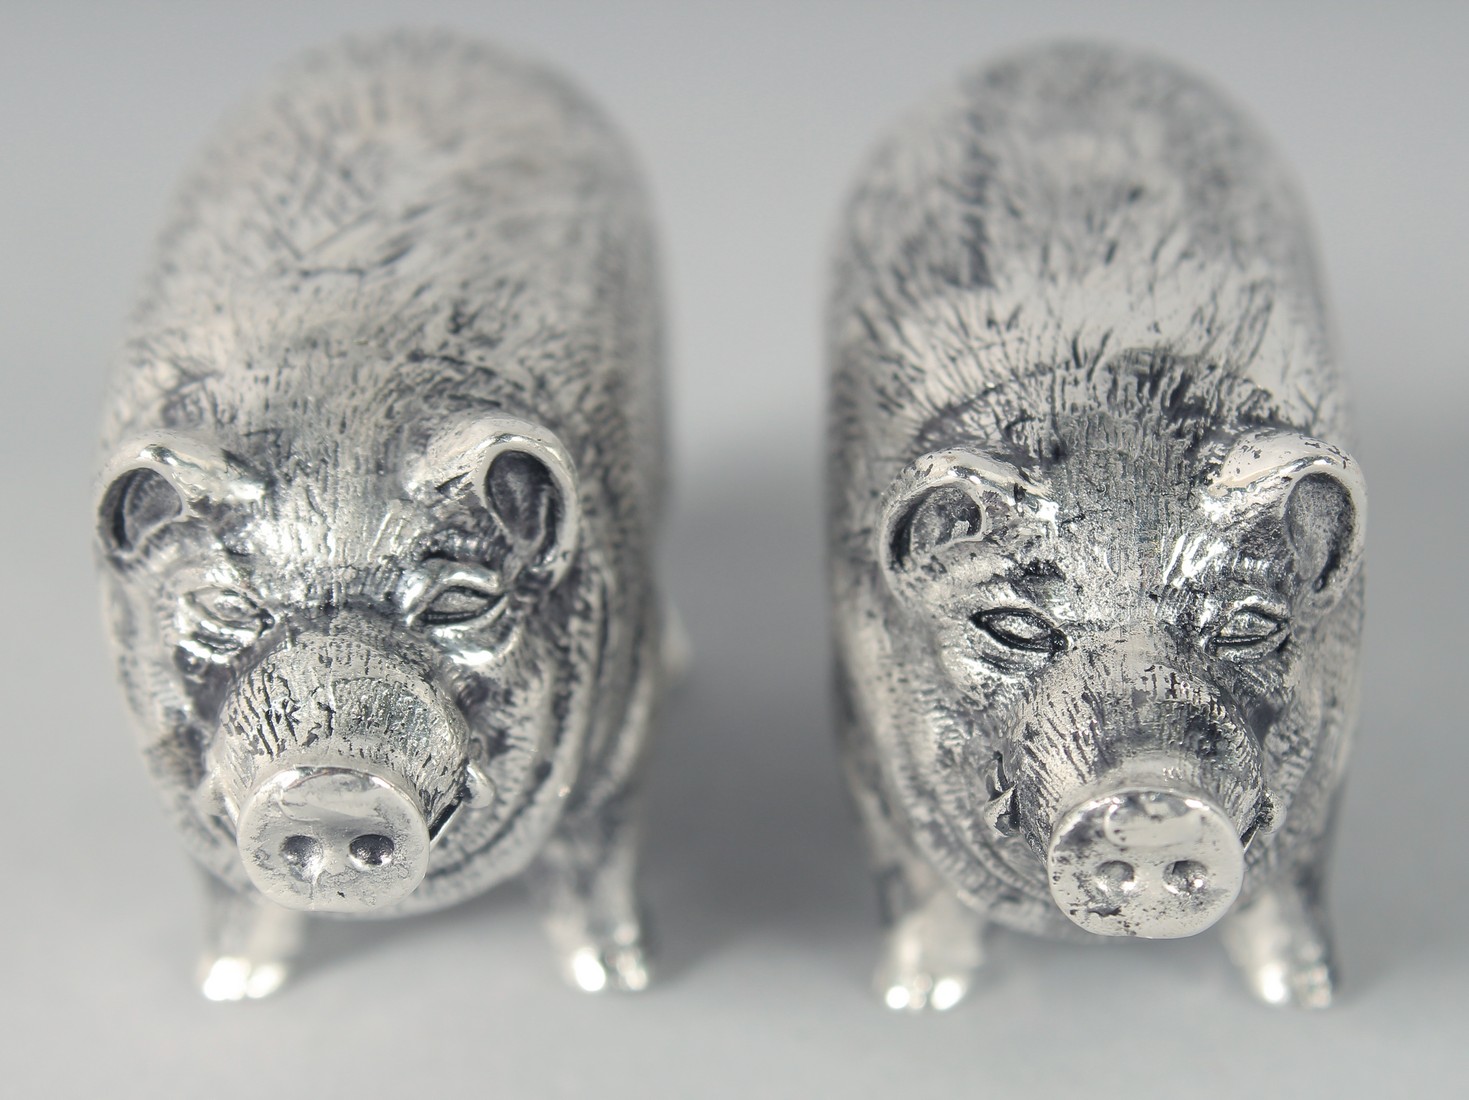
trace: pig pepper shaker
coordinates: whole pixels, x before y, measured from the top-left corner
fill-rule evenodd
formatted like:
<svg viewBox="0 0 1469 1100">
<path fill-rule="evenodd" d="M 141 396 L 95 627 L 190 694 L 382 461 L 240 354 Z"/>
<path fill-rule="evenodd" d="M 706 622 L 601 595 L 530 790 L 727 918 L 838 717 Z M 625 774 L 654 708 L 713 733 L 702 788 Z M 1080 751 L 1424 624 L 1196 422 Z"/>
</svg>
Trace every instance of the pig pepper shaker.
<svg viewBox="0 0 1469 1100">
<path fill-rule="evenodd" d="M 539 67 L 445 35 L 398 35 L 351 41 L 304 58 L 224 129 L 182 190 L 136 312 L 106 407 L 97 530 L 108 627 L 147 765 L 173 823 L 210 883 L 204 993 L 215 1000 L 266 995 L 285 977 L 308 914 L 387 916 L 437 910 L 527 871 L 562 967 L 579 987 L 639 989 L 648 981 L 634 881 L 635 778 L 663 683 L 662 622 L 651 562 L 663 484 L 659 343 L 650 229 L 639 179 L 620 140 L 582 95 Z"/>
<path fill-rule="evenodd" d="M 947 1008 L 963 997 L 982 958 L 982 933 L 992 923 L 1046 936 L 1177 938 L 1221 922 L 1225 946 L 1254 993 L 1269 1003 L 1323 1006 L 1333 998 L 1334 971 L 1321 874 L 1355 717 L 1363 596 L 1364 488 L 1336 370 L 1306 217 L 1283 166 L 1252 127 L 1205 85 L 1150 56 L 1079 43 L 1037 48 L 968 77 L 908 120 L 870 161 L 851 199 L 840 237 L 831 314 L 830 565 L 843 759 L 869 843 L 889 931 L 876 983 L 893 1008 Z"/>
</svg>

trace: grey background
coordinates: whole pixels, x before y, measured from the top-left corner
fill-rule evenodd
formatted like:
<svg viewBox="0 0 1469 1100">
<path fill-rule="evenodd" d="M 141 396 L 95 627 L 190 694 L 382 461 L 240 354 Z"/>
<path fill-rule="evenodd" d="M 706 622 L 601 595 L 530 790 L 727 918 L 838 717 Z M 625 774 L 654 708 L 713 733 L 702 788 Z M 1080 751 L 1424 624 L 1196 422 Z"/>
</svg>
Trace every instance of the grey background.
<svg viewBox="0 0 1469 1100">
<path fill-rule="evenodd" d="M 1469 926 L 1469 732 L 1464 729 L 1466 374 L 1469 217 L 1469 4 L 902 3 L 364 3 L 4 5 L 0 9 L 0 329 L 2 345 L 4 769 L 0 769 L 0 1084 L 7 1095 L 836 1096 L 1119 1093 L 1355 1095 L 1374 1089 L 1442 1095 L 1464 1087 Z M 198 932 L 194 882 L 145 785 L 101 643 L 90 564 L 89 492 L 101 383 L 172 182 L 222 112 L 298 46 L 403 22 L 454 25 L 536 53 L 572 74 L 619 119 L 645 160 L 661 219 L 671 334 L 677 496 L 667 543 L 667 574 L 697 647 L 694 675 L 675 703 L 652 771 L 646 879 L 662 942 L 662 984 L 641 999 L 584 998 L 557 985 L 532 912 L 517 886 L 429 919 L 321 927 L 297 984 L 269 1003 L 209 1006 L 190 985 Z M 1151 45 L 1212 77 L 1258 115 L 1296 166 L 1315 212 L 1347 366 L 1356 383 L 1372 497 L 1370 621 L 1363 728 L 1340 836 L 1333 886 L 1346 982 L 1340 1007 L 1316 1016 L 1268 1011 L 1245 999 L 1212 934 L 1193 941 L 1083 949 L 997 934 L 987 977 L 970 1004 L 943 1017 L 902 1018 L 880 1009 L 865 988 L 877 946 L 875 915 L 829 747 L 819 490 L 823 262 L 839 201 L 865 148 L 892 117 L 958 68 L 1058 31 Z"/>
</svg>

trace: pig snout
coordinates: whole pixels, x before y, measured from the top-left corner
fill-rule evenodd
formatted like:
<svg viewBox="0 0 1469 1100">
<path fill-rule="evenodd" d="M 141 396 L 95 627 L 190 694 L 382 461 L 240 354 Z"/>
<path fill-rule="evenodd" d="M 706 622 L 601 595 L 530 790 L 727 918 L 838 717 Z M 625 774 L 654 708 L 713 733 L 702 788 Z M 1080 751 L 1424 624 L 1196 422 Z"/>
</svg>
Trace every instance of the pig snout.
<svg viewBox="0 0 1469 1100">
<path fill-rule="evenodd" d="M 426 874 L 430 841 L 427 824 L 416 798 L 394 777 L 343 767 L 303 767 L 279 769 L 256 787 L 241 810 L 237 836 L 239 852 L 252 882 L 264 895 L 289 908 L 318 911 L 359 912 L 391 904 L 412 893 Z"/>
<path fill-rule="evenodd" d="M 427 873 L 432 843 L 465 792 L 467 735 L 461 713 L 439 692 L 425 668 L 399 654 L 389 657 L 381 641 L 362 629 L 341 629 L 300 636 L 270 655 L 238 683 L 225 700 L 216 750 L 222 757 L 220 772 L 236 814 L 236 844 L 247 876 L 263 895 L 286 907 L 319 912 L 360 913 L 387 907 L 411 894 Z"/>
<path fill-rule="evenodd" d="M 1063 675 L 1051 691 L 1042 691 L 1024 726 L 1018 751 L 1021 766 L 1014 798 L 1022 833 L 1045 866 L 1052 899 L 1077 926 L 1099 935 L 1178 938 L 1204 931 L 1228 911 L 1244 883 L 1245 845 L 1267 806 L 1258 742 L 1219 693 L 1203 680 L 1150 662 L 1129 672 L 1124 661 L 1120 676 L 1111 685 L 1080 687 Z"/>
<path fill-rule="evenodd" d="M 1209 927 L 1227 911 L 1239 893 L 1244 873 L 1244 848 L 1237 828 L 1217 802 L 1201 791 L 1171 787 L 1156 772 L 1152 777 L 1124 767 L 1121 775 L 1109 776 L 1104 793 L 1082 799 L 1059 817 L 1047 847 L 1046 862 L 1052 897 L 1065 914 L 1082 929 L 1104 935 L 1131 935 L 1149 938 L 1174 938 L 1192 935 Z"/>
</svg>

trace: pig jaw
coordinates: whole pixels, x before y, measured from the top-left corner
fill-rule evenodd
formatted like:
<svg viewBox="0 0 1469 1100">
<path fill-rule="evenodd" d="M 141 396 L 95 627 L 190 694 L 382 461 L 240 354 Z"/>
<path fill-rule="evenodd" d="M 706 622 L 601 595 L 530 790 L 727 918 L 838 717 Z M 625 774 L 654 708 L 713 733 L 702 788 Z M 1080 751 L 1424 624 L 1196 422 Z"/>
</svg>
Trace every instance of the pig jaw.
<svg viewBox="0 0 1469 1100">
<path fill-rule="evenodd" d="M 224 700 L 211 758 L 216 787 L 235 829 L 235 843 L 246 874 L 261 894 L 290 909 L 358 915 L 389 908 L 410 895 L 427 874 L 432 844 L 474 785 L 467 780 L 467 730 L 461 713 L 436 686 L 428 669 L 400 654 L 390 657 L 370 632 L 346 626 L 299 634 L 267 655 L 237 680 Z"/>
<path fill-rule="evenodd" d="M 1052 901 L 1078 927 L 1098 935 L 1179 938 L 1206 930 L 1229 910 L 1244 883 L 1245 847 L 1270 802 L 1265 794 L 1257 739 L 1208 685 L 1177 670 L 1150 663 L 1137 668 L 1112 690 L 1070 685 L 1062 669 L 1058 680 L 1038 690 L 1005 754 L 1016 763 L 1016 779 L 1009 792 L 1010 823 L 1044 865 Z"/>
</svg>

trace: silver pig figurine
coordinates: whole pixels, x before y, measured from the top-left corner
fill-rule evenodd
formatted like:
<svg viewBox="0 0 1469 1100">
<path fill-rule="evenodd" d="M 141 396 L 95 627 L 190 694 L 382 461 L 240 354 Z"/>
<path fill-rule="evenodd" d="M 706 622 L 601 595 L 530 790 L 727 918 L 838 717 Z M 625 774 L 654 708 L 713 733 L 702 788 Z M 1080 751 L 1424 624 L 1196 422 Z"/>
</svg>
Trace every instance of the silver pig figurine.
<svg viewBox="0 0 1469 1100">
<path fill-rule="evenodd" d="M 1223 921 L 1224 943 L 1255 994 L 1273 1004 L 1326 1005 L 1335 985 L 1321 874 L 1355 717 L 1363 595 L 1364 481 L 1341 446 L 1351 439 L 1305 216 L 1284 169 L 1257 133 L 1205 85 L 1150 57 L 1081 43 L 1035 49 L 969 77 L 908 120 L 871 160 L 849 206 L 839 246 L 831 325 L 830 553 L 842 747 L 890 927 L 877 983 L 893 1008 L 948 1008 L 967 993 L 989 923 L 1045 935 L 1184 937 Z"/>
<path fill-rule="evenodd" d="M 190 854 L 208 871 L 211 897 L 203 991 L 214 1000 L 264 996 L 284 978 L 307 914 L 398 915 L 439 909 L 529 870 L 563 968 L 582 989 L 640 989 L 648 979 L 633 879 L 633 784 L 663 681 L 662 626 L 651 561 L 663 481 L 658 325 L 649 226 L 640 184 L 620 140 L 582 95 L 540 68 L 451 37 L 401 35 L 352 42 L 306 57 L 224 129 L 182 191 L 134 319 L 106 409 L 97 531 L 110 635 L 149 771 Z"/>
</svg>

